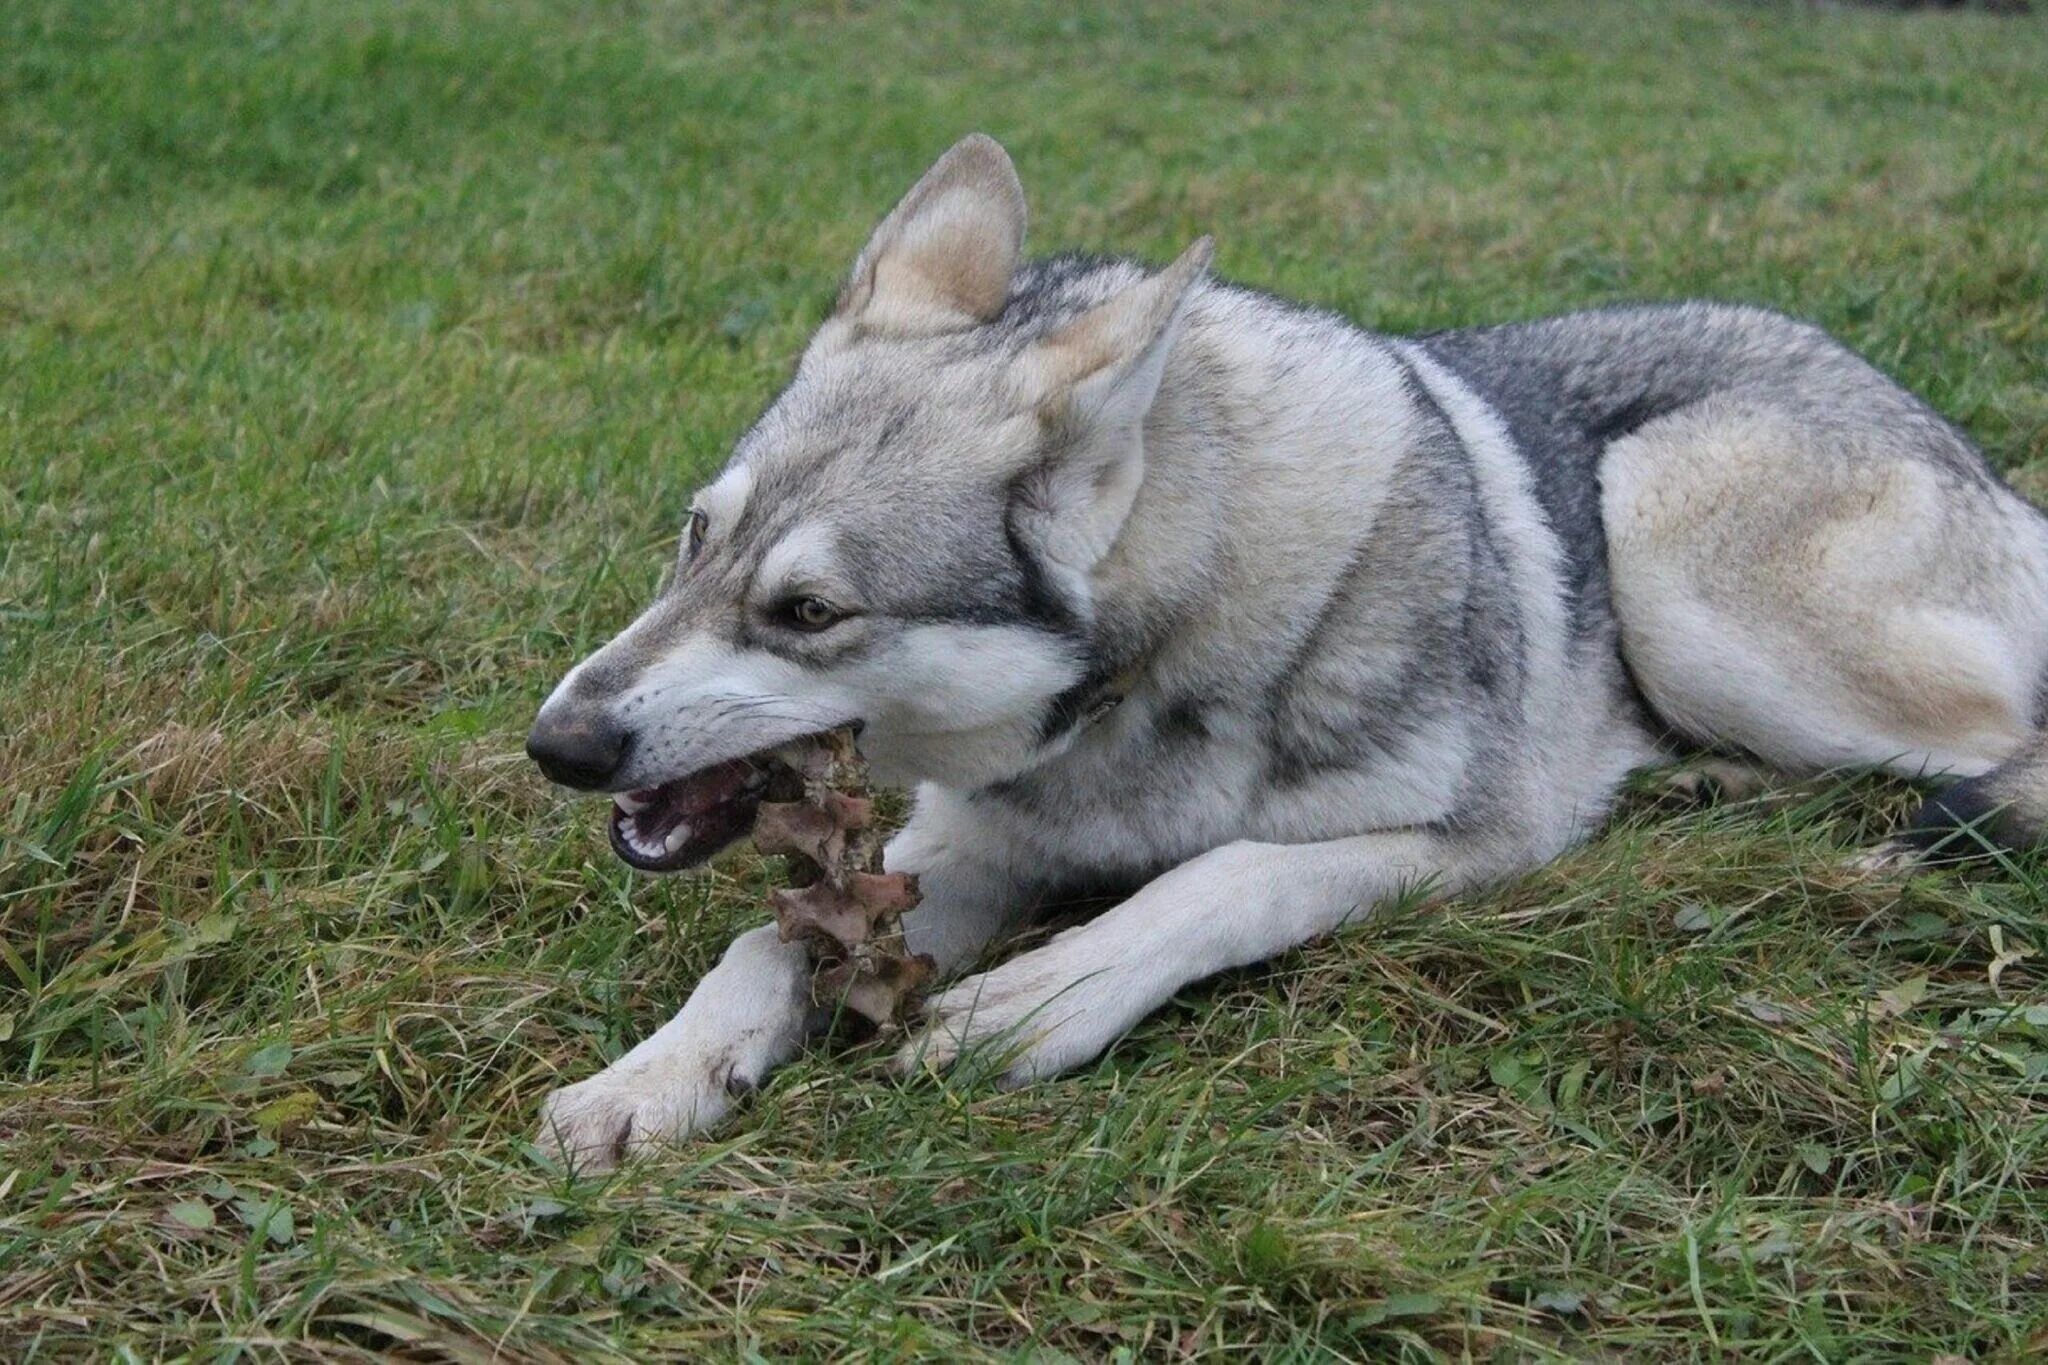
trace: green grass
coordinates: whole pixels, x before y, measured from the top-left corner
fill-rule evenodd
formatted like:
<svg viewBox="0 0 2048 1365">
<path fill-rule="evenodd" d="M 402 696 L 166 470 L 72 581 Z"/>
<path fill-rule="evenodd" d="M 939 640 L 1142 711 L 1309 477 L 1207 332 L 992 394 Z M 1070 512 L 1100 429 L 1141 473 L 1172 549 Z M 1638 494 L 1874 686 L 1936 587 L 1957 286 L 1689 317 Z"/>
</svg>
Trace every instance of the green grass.
<svg viewBox="0 0 2048 1365">
<path fill-rule="evenodd" d="M 734 929 L 761 918 L 762 870 L 744 856 L 662 885 L 638 883 L 603 852 L 594 810 L 545 789 L 517 752 L 533 706 L 569 662 L 625 621 L 658 577 L 688 492 L 773 390 L 870 225 L 934 154 L 975 127 L 1007 141 L 1034 197 L 1034 242 L 1164 255 L 1213 230 L 1223 272 L 1399 331 L 1610 301 L 1703 293 L 1776 305 L 1823 321 L 1963 422 L 2021 487 L 2048 493 L 2048 24 L 1723 5 L 1195 7 L 1054 7 L 13 0 L 0 16 L 0 1356 L 522 1358 L 1044 1354 L 1828 1359 L 2022 1355 L 2048 1347 L 2048 866 L 1859 881 L 1840 864 L 1911 801 L 1900 786 L 1859 780 L 1689 813 L 1639 797 L 1598 843 L 1500 893 L 1394 919 L 1193 990 L 1082 1074 L 1014 1095 L 882 1075 L 878 1051 L 813 1049 L 711 1139 L 607 1181 L 569 1186 L 526 1146 L 541 1095 L 596 1068 L 666 1017 Z"/>
</svg>

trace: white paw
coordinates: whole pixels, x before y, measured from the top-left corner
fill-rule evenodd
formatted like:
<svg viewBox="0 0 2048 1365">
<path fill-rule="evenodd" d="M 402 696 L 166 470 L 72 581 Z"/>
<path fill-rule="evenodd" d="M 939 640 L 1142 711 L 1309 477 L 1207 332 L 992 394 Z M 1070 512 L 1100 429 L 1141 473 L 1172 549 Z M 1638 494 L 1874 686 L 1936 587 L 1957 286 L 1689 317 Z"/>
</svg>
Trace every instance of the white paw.
<svg viewBox="0 0 2048 1365">
<path fill-rule="evenodd" d="M 615 1066 L 588 1079 L 552 1092 L 542 1104 L 536 1143 L 545 1153 L 579 1175 L 606 1172 L 625 1160 L 657 1151 L 720 1121 L 733 1105 L 736 1089 L 743 1093 L 746 1087 L 733 1083 L 731 1063 L 722 1058 L 714 1062 L 687 1063 L 680 1059 L 652 1067 L 627 1069 Z"/>
<path fill-rule="evenodd" d="M 966 978 L 927 1002 L 922 1029 L 898 1052 L 897 1067 L 907 1072 L 948 1069 L 966 1060 L 990 1067 L 1000 1088 L 1014 1088 L 1064 1072 L 1099 1056 L 1147 1012 L 1145 1004 L 1133 998 L 1114 969 L 1098 968 L 1091 973 L 1067 970 L 1059 939 L 1049 946 L 1018 958 L 990 972 Z"/>
</svg>

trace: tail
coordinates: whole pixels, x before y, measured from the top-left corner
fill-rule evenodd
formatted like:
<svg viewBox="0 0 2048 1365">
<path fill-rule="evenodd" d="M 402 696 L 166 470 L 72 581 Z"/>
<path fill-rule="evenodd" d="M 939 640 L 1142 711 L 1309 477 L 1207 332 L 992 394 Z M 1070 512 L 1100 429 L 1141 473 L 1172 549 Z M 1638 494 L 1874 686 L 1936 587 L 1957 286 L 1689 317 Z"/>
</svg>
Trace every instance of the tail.
<svg viewBox="0 0 2048 1365">
<path fill-rule="evenodd" d="M 1901 837 L 1932 861 L 1963 860 L 1995 852 L 2013 852 L 2048 844 L 2048 731 L 2042 731 L 2003 764 L 1980 776 L 1967 779 L 1926 799 Z"/>
</svg>

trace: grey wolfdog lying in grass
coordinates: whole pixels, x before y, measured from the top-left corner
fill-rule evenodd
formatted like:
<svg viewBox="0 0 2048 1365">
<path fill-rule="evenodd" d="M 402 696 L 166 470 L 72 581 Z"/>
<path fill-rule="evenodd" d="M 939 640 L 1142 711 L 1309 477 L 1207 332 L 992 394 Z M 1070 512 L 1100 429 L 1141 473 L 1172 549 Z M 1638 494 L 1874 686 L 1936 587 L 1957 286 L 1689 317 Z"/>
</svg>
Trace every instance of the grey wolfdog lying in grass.
<svg viewBox="0 0 2048 1365">
<path fill-rule="evenodd" d="M 1099 917 L 936 994 L 903 1060 L 941 1066 L 979 1048 L 1013 1085 L 1087 1062 L 1190 981 L 1274 955 L 1421 886 L 1451 892 L 1532 869 L 1595 831 L 1629 772 L 1711 745 L 1793 772 L 1867 765 L 1935 784 L 1913 833 L 2028 842 L 2048 823 L 2048 520 L 2004 485 L 1957 429 L 1819 329 L 1758 308 L 1701 303 L 1621 308 L 1401 340 L 1210 276 L 1206 238 L 1161 270 L 1108 257 L 1023 260 L 1024 192 L 1004 150 L 978 135 L 950 149 L 876 229 L 786 387 L 695 501 L 674 579 L 645 613 L 568 675 L 543 707 L 528 747 L 555 781 L 616 795 L 610 842 L 634 868 L 667 873 L 700 862 L 749 828 L 762 783 L 752 758 L 818 732 L 854 725 L 878 779 L 915 788 L 914 814 L 886 851 L 889 867 L 919 874 L 925 900 L 904 922 L 911 947 L 956 972 L 1047 901 L 1085 889 L 1127 896 Z M 541 1141 L 587 1170 L 710 1125 L 819 1027 L 802 951 L 766 926 L 741 935 L 672 1021 L 607 1069 L 548 1098 Z"/>
</svg>

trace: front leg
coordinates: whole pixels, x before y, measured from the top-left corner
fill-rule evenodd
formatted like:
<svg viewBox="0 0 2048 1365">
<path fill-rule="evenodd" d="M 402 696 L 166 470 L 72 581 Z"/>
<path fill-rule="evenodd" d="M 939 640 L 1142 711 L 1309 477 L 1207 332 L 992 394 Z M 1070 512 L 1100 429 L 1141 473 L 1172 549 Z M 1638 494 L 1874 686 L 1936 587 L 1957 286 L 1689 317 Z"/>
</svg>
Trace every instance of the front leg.
<svg viewBox="0 0 2048 1365">
<path fill-rule="evenodd" d="M 801 945 L 780 943 L 773 923 L 740 934 L 673 1019 L 602 1072 L 552 1093 L 543 1104 L 537 1142 L 547 1153 L 580 1172 L 604 1171 L 626 1158 L 701 1131 L 725 1117 L 738 1096 L 759 1085 L 771 1070 L 789 1060 L 830 1016 L 810 1002 L 810 963 Z M 932 955 L 943 974 L 970 961 L 1029 904 L 1028 889 L 1010 876 L 1006 860 L 961 804 L 942 794 L 925 794 L 914 817 L 884 851 L 887 869 L 917 872 L 924 900 L 902 922 L 910 950 Z"/>
<path fill-rule="evenodd" d="M 801 945 L 780 943 L 773 923 L 742 932 L 689 996 L 679 1014 L 596 1076 L 552 1092 L 542 1104 L 537 1144 L 550 1155 L 581 1174 L 604 1171 L 630 1156 L 711 1126 L 725 1115 L 738 1096 L 795 1053 L 820 1022 L 809 998 L 809 964 Z"/>
<path fill-rule="evenodd" d="M 1150 882 L 1127 902 L 988 972 L 962 980 L 929 1003 L 926 1030 L 898 1055 L 902 1067 L 946 1067 L 971 1050 L 987 1049 L 1006 1088 L 1056 1074 L 1094 1058 L 1185 985 L 1224 970 L 1256 963 L 1349 921 L 1362 918 L 1407 889 L 1451 892 L 1536 864 L 1534 853 L 1433 832 L 1399 830 L 1300 846 L 1237 842 L 1201 855 Z"/>
</svg>

